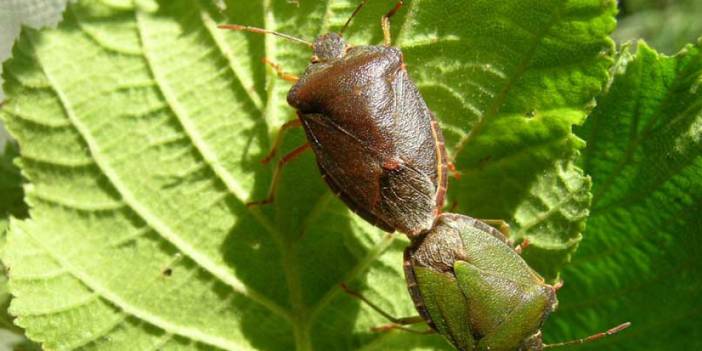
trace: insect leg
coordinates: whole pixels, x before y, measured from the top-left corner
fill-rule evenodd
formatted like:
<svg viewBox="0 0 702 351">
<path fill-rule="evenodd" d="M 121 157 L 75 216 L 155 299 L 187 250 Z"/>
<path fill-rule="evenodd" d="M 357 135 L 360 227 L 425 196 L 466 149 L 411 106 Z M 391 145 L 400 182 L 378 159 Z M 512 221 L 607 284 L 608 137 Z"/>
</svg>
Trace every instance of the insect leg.
<svg viewBox="0 0 702 351">
<path fill-rule="evenodd" d="M 301 126 L 301 121 L 296 118 L 285 123 L 281 126 L 275 139 L 273 146 L 269 152 L 261 161 L 261 163 L 266 164 L 274 157 L 278 149 L 282 143 L 283 137 L 285 133 L 288 129 L 299 127 Z"/>
<path fill-rule="evenodd" d="M 461 178 L 461 173 L 457 170 L 455 165 L 453 162 L 449 161 L 447 161 L 447 168 L 450 172 L 453 177 L 457 180 L 460 180 Z"/>
<path fill-rule="evenodd" d="M 282 174 L 281 171 L 284 166 L 289 162 L 307 150 L 311 146 L 307 143 L 298 147 L 289 153 L 279 160 L 273 173 L 273 179 L 272 179 L 267 198 L 263 200 L 250 202 L 247 203 L 246 206 L 255 206 L 260 205 L 269 204 L 273 202 L 280 178 Z"/>
<path fill-rule="evenodd" d="M 593 335 L 583 338 L 552 344 L 544 344 L 542 348 L 553 348 L 567 345 L 588 343 L 599 339 L 619 332 L 631 326 L 631 322 L 626 322 L 603 332 L 597 333 Z"/>
<path fill-rule="evenodd" d="M 498 219 L 478 219 L 481 221 L 497 229 L 506 237 L 509 238 L 511 234 L 511 229 L 509 225 L 506 221 Z M 519 254 L 521 254 L 525 248 L 529 246 L 529 241 L 526 237 L 525 239 L 513 248 Z M 512 240 L 508 241 L 513 244 Z"/>
<path fill-rule="evenodd" d="M 288 73 L 283 70 L 279 65 L 264 57 L 263 59 L 262 57 L 262 62 L 271 66 L 276 73 L 278 77 L 286 81 L 293 83 L 297 82 L 299 79 L 299 77 L 293 74 Z"/>
<path fill-rule="evenodd" d="M 371 331 L 376 332 L 388 332 L 394 330 L 400 330 L 411 333 L 418 334 L 432 334 L 436 332 L 433 329 L 419 330 L 412 329 L 399 324 L 391 323 L 371 328 Z"/>
<path fill-rule="evenodd" d="M 369 1 L 367 0 L 363 0 L 357 7 L 353 12 L 351 16 L 348 19 L 340 31 L 340 33 L 344 33 L 346 29 L 349 25 L 351 21 L 366 4 Z"/>
<path fill-rule="evenodd" d="M 519 244 L 514 247 L 514 249 L 517 253 L 521 255 L 524 249 L 529 246 L 530 242 L 528 238 L 524 238 Z"/>
<path fill-rule="evenodd" d="M 274 31 L 262 28 L 253 27 L 244 25 L 232 24 L 221 24 L 216 27 L 222 29 L 238 31 L 243 31 L 262 34 L 270 34 L 289 40 L 307 45 L 311 48 L 313 47 L 313 43 L 287 34 Z"/>
<path fill-rule="evenodd" d="M 400 0 L 392 9 L 381 18 L 381 26 L 383 31 L 384 37 L 384 45 L 389 46 L 391 45 L 390 22 L 390 18 L 401 8 L 403 4 L 403 0 Z"/>
<path fill-rule="evenodd" d="M 500 231 L 505 237 L 509 237 L 511 233 L 511 230 L 509 225 L 506 221 L 499 219 L 478 219 L 481 221 L 489 225 L 494 227 Z"/>
<path fill-rule="evenodd" d="M 404 317 L 400 318 L 394 317 L 372 302 L 360 293 L 350 289 L 346 284 L 341 284 L 342 290 L 351 296 L 360 300 L 393 323 L 375 328 L 378 331 L 385 331 L 393 329 L 403 329 L 398 327 L 406 325 L 409 325 L 421 323 L 425 323 L 424 319 L 420 316 Z M 383 329 L 389 326 L 396 326 L 389 329 Z"/>
</svg>

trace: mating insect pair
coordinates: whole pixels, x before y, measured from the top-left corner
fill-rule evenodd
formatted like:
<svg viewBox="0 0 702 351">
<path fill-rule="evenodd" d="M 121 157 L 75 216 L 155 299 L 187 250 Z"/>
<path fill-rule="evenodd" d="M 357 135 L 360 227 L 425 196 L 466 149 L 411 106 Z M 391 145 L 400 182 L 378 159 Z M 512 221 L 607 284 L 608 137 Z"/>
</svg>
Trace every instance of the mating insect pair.
<svg viewBox="0 0 702 351">
<path fill-rule="evenodd" d="M 239 25 L 222 25 L 221 28 L 274 35 L 308 45 L 314 51 L 311 62 L 300 79 L 272 64 L 279 76 L 295 83 L 288 95 L 288 103 L 296 109 L 299 119 L 286 123 L 281 129 L 266 162 L 272 159 L 287 128 L 303 126 L 308 141 L 279 160 L 267 199 L 251 205 L 272 202 L 283 165 L 310 147 L 314 151 L 320 171 L 327 184 L 352 210 L 371 223 L 389 232 L 397 230 L 408 235 L 412 242 L 405 252 L 404 267 L 409 290 L 420 316 L 412 318 L 391 319 L 397 324 L 425 322 L 460 350 L 540 350 L 551 345 L 543 345 L 539 329 L 550 312 L 556 307 L 556 286 L 548 285 L 512 248 L 503 234 L 484 223 L 466 216 L 440 213 L 446 191 L 448 162 L 442 134 L 435 119 L 406 70 L 401 50 L 391 47 L 390 19 L 402 6 L 401 0 L 380 20 L 384 38 L 384 46 L 349 46 L 341 35 L 366 1 L 362 1 L 339 33 L 328 33 L 317 38 L 314 43 L 270 30 Z M 626 324 L 572 343 L 589 341 L 625 328 Z M 389 316 L 359 294 L 349 291 L 389 318 Z"/>
</svg>

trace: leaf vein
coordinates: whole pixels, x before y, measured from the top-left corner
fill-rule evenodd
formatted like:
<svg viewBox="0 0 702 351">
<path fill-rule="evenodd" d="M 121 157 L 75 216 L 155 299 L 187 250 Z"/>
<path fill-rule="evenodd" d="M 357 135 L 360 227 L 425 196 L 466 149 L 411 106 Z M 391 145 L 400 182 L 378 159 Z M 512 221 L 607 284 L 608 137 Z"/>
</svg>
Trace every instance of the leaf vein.
<svg viewBox="0 0 702 351">
<path fill-rule="evenodd" d="M 239 350 L 239 345 L 230 340 L 206 333 L 196 328 L 181 326 L 163 319 L 148 311 L 144 310 L 132 305 L 118 295 L 111 292 L 109 288 L 101 285 L 98 281 L 92 279 L 89 274 L 82 272 L 62 257 L 62 255 L 53 252 L 49 246 L 45 246 L 39 239 L 33 237 L 31 233 L 22 231 L 20 234 L 25 234 L 36 246 L 40 248 L 46 253 L 60 266 L 64 268 L 74 277 L 88 288 L 125 313 L 147 322 L 157 327 L 183 336 L 192 340 L 197 340 L 204 343 L 229 350 Z"/>
<path fill-rule="evenodd" d="M 469 132 L 459 140 L 454 149 L 454 158 L 457 159 L 459 154 L 465 149 L 465 147 L 475 135 L 479 133 L 486 120 L 497 115 L 500 109 L 505 102 L 508 94 L 512 89 L 516 83 L 526 72 L 541 42 L 552 28 L 558 21 L 562 15 L 566 1 L 561 1 L 557 9 L 553 12 L 552 17 L 549 22 L 533 39 L 529 48 L 516 67 L 515 72 L 507 79 L 503 88 L 486 110 L 485 114 L 479 118 L 477 122 Z"/>
<path fill-rule="evenodd" d="M 232 275 L 224 268 L 214 262 L 204 254 L 200 253 L 157 216 L 144 206 L 122 181 L 117 171 L 113 169 L 102 154 L 101 148 L 91 134 L 89 129 L 78 117 L 73 110 L 72 103 L 61 89 L 58 83 L 52 76 L 43 63 L 40 53 L 36 52 L 37 63 L 58 96 L 67 118 L 79 133 L 97 166 L 120 195 L 125 203 L 146 223 L 164 238 L 199 265 L 236 291 L 255 302 L 264 306 L 276 314 L 288 319 L 288 314 L 279 306 L 265 297 L 249 289 L 238 279 Z M 113 297 L 108 299 L 114 301 L 116 305 L 128 310 L 136 310 L 135 316 L 141 316 L 154 320 L 157 326 L 169 325 L 171 324 L 156 317 L 150 317 L 107 291 L 102 295 Z M 217 337 L 211 337 L 197 330 L 186 329 L 190 335 L 212 339 L 220 343 Z M 36 45 L 31 39 L 32 45 Z M 81 277 L 89 280 L 87 277 Z"/>
</svg>

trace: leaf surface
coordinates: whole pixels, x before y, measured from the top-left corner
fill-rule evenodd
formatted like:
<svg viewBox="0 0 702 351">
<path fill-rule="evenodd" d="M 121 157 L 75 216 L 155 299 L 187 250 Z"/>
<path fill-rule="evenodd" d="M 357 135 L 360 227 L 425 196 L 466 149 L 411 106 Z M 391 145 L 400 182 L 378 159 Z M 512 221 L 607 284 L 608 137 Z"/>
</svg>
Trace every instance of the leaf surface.
<svg viewBox="0 0 702 351">
<path fill-rule="evenodd" d="M 3 194 L 0 198 L 0 258 L 2 258 L 6 242 L 6 233 L 10 216 L 15 216 L 21 218 L 27 217 L 27 207 L 23 201 L 22 179 L 20 175 L 19 170 L 13 162 L 18 155 L 17 146 L 11 142 L 4 144 L 4 140 L 0 140 L 0 148 L 2 151 L 0 154 L 0 194 Z M 8 285 L 8 280 L 6 272 L 6 268 L 0 261 L 0 330 L 0 349 L 13 347 L 21 342 L 25 342 L 28 347 L 32 346 L 29 342 L 18 334 L 21 330 L 13 324 L 13 317 L 9 315 L 7 311 L 11 300 L 11 296 Z"/>
<path fill-rule="evenodd" d="M 585 336 L 625 321 L 632 321 L 632 327 L 621 335 L 578 348 L 578 350 L 692 350 L 702 348 L 702 273 L 700 269 L 702 212 L 702 49 L 698 42 L 672 57 L 659 54 L 644 44 L 639 44 L 635 54 L 624 53 L 611 87 L 598 101 L 598 106 L 578 134 L 587 140 L 588 146 L 583 158 L 585 169 L 593 178 L 593 206 L 582 246 L 563 274 L 565 286 L 559 293 L 560 307 L 548 329 L 553 340 L 563 340 Z"/>
<path fill-rule="evenodd" d="M 265 197 L 273 168 L 258 163 L 269 148 L 276 129 L 295 114 L 284 101 L 289 85 L 259 62 L 265 56 L 291 72 L 302 72 L 310 57 L 308 48 L 272 37 L 218 30 L 215 25 L 227 22 L 265 27 L 309 39 L 341 27 L 357 3 L 353 1 L 249 2 L 231 1 L 223 12 L 208 1 L 125 2 L 111 1 L 72 4 L 58 30 L 26 31 L 4 71 L 9 102 L 1 111 L 8 128 L 22 147 L 22 170 L 32 185 L 25 198 L 31 207 L 31 220 L 12 220 L 4 262 L 11 267 L 12 312 L 29 337 L 52 349 L 99 349 L 426 350 L 449 349 L 441 337 L 369 332 L 369 328 L 388 321 L 342 292 L 338 284 L 347 282 L 396 316 L 416 314 L 406 291 L 400 263 L 406 239 L 380 232 L 351 213 L 327 190 L 309 153 L 287 166 L 274 205 L 247 209 L 245 202 Z M 572 162 L 584 144 L 570 130 L 585 117 L 591 100 L 607 80 L 613 46 L 608 36 L 614 26 L 614 1 L 472 1 L 465 5 L 426 0 L 409 2 L 393 21 L 393 38 L 404 51 L 409 70 L 444 129 L 449 151 L 463 177 L 448 189 L 457 211 L 485 218 L 504 218 L 513 224 L 517 238 L 529 237 L 532 244 L 528 258 L 550 278 L 554 278 L 578 243 L 589 203 L 589 180 Z M 370 1 L 345 34 L 351 44 L 381 43 L 379 19 L 395 2 Z M 292 131 L 281 149 L 289 150 L 303 142 L 303 133 Z"/>
</svg>

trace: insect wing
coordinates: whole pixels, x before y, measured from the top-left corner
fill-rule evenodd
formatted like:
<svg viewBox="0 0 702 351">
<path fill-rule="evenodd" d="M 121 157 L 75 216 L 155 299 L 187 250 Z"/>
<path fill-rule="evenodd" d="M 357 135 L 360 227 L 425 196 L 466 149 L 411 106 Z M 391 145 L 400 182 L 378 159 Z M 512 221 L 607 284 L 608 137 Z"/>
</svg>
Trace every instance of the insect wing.
<svg viewBox="0 0 702 351">
<path fill-rule="evenodd" d="M 549 309 L 550 297 L 549 293 L 545 288 L 538 285 L 523 285 L 490 272 L 483 271 L 464 261 L 457 261 L 454 270 L 459 287 L 466 298 L 472 323 L 471 328 L 474 333 L 485 336 L 479 342 L 481 349 L 492 350 L 513 350 L 525 340 L 539 329 Z"/>
<path fill-rule="evenodd" d="M 376 152 L 370 150 L 358 141 L 354 136 L 337 126 L 326 116 L 319 114 L 307 114 L 301 116 L 307 137 L 316 156 L 317 163 L 325 180 L 330 187 L 346 204 L 351 209 L 369 222 L 387 231 L 393 232 L 394 227 L 379 217 L 373 210 L 380 198 L 379 179 L 382 173 L 379 157 Z M 332 144 L 335 148 L 328 148 Z"/>
<path fill-rule="evenodd" d="M 523 285 L 543 284 L 543 280 L 507 242 L 503 234 L 495 229 L 480 221 L 470 217 L 459 215 L 447 214 L 439 218 L 437 228 L 448 227 L 459 232 L 463 245 L 465 260 L 478 269 Z"/>
<path fill-rule="evenodd" d="M 474 350 L 475 341 L 471 333 L 470 322 L 470 316 L 467 301 L 459 288 L 455 278 L 447 274 L 434 271 L 429 268 L 415 267 L 414 272 L 424 305 L 433 323 L 435 329 L 459 350 Z"/>
<path fill-rule="evenodd" d="M 415 234 L 431 228 L 435 213 L 435 189 L 431 181 L 425 174 L 403 163 L 399 163 L 394 169 L 384 169 L 380 179 L 380 189 L 381 199 L 380 204 L 384 217 L 397 219 L 396 224 L 400 230 L 406 233 Z"/>
</svg>

